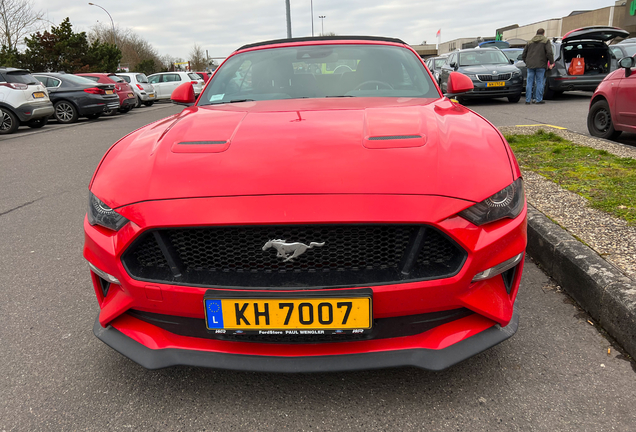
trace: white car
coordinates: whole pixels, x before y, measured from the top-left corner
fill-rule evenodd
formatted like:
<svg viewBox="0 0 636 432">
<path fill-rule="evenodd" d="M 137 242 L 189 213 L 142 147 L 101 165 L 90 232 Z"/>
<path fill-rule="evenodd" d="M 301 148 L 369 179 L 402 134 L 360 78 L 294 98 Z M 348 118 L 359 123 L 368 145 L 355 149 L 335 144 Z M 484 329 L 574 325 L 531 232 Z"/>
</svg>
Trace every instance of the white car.
<svg viewBox="0 0 636 432">
<path fill-rule="evenodd" d="M 148 78 L 148 82 L 153 85 L 156 92 L 156 98 L 160 100 L 163 99 L 170 99 L 172 92 L 180 85 L 188 81 L 192 83 L 196 97 L 202 92 L 204 84 L 204 80 L 199 77 L 196 73 L 188 72 L 163 72 L 150 75 Z"/>
<path fill-rule="evenodd" d="M 21 124 L 25 124 L 33 128 L 39 128 L 46 125 L 49 116 L 54 113 L 54 108 L 50 100 L 46 87 L 40 82 L 27 70 L 21 69 L 0 67 L 0 134 L 10 134 L 16 131 Z"/>
<path fill-rule="evenodd" d="M 137 100 L 135 108 L 139 108 L 143 104 L 147 106 L 152 106 L 156 99 L 156 92 L 152 84 L 149 83 L 146 75 L 142 73 L 129 72 L 131 73 L 117 73 L 117 75 L 126 81 L 134 91 Z"/>
</svg>

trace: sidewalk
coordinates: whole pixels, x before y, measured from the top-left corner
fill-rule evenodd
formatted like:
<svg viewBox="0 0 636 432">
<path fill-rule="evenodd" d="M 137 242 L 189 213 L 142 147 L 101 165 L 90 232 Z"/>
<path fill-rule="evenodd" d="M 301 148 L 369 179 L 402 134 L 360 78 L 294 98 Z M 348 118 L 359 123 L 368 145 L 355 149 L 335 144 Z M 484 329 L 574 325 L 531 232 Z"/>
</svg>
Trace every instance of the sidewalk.
<svg viewBox="0 0 636 432">
<path fill-rule="evenodd" d="M 612 336 L 619 342 L 632 357 L 636 358 L 636 226 L 630 226 L 626 221 L 588 207 L 585 198 L 564 189 L 534 172 L 525 171 L 523 175 L 529 205 L 528 220 L 528 252 L 544 269 L 552 277 Z M 607 151 L 617 156 L 636 158 L 636 148 L 563 130 L 555 129 L 545 126 L 499 127 L 503 134 L 531 134 L 540 129 L 552 132 L 576 144 Z"/>
</svg>

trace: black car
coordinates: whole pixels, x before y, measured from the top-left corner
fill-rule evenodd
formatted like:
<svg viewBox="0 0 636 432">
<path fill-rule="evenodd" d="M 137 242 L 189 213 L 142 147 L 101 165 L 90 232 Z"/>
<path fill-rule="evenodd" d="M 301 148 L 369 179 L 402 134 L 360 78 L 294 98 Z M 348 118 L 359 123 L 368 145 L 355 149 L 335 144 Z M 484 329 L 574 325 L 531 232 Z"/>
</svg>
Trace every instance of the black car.
<svg viewBox="0 0 636 432">
<path fill-rule="evenodd" d="M 107 110 L 118 109 L 120 102 L 114 84 L 106 84 L 96 83 L 85 78 L 63 73 L 35 73 L 32 75 L 46 86 L 55 109 L 54 116 L 59 123 L 73 123 L 77 121 L 78 117 L 97 118 Z"/>
<path fill-rule="evenodd" d="M 593 26 L 573 30 L 567 33 L 560 42 L 552 42 L 555 64 L 554 68 L 546 71 L 546 86 L 544 92 L 544 98 L 549 99 L 559 95 L 566 91 L 582 90 L 587 91 L 593 91 L 609 73 L 617 69 L 618 65 L 616 57 L 607 43 L 617 37 L 626 38 L 630 33 L 617 27 Z M 568 71 L 571 60 L 579 56 L 584 59 L 585 66 L 584 75 L 570 75 Z"/>
<path fill-rule="evenodd" d="M 441 56 L 428 58 L 425 62 L 427 66 L 433 75 L 438 84 L 440 83 L 441 67 L 447 62 L 448 55 L 443 55 Z"/>
<path fill-rule="evenodd" d="M 474 90 L 461 95 L 460 99 L 473 98 L 492 98 L 507 97 L 512 104 L 520 101 L 522 89 L 522 76 L 518 68 L 512 65 L 504 53 L 499 48 L 476 48 L 462 50 L 451 53 L 446 64 L 441 67 L 441 89 L 446 94 L 448 81 L 451 72 L 456 71 L 468 76 L 473 82 Z"/>
</svg>

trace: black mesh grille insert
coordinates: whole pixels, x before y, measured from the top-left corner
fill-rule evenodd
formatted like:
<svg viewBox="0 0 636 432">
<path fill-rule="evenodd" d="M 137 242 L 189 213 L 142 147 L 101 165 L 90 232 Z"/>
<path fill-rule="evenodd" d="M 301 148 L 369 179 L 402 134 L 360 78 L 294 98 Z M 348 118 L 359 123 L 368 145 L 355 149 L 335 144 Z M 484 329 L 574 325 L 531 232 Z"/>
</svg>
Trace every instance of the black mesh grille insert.
<svg viewBox="0 0 636 432">
<path fill-rule="evenodd" d="M 417 225 L 379 225 L 288 225 L 187 228 L 155 230 L 144 233 L 124 253 L 122 260 L 129 274 L 136 279 L 186 285 L 218 287 L 297 288 L 342 287 L 394 283 L 416 280 L 441 278 L 457 274 L 467 255 L 455 242 L 434 228 Z M 286 256 L 277 256 L 277 249 L 273 247 L 263 250 L 267 242 L 276 239 L 284 240 L 288 243 L 301 243 L 311 247 L 295 258 L 285 261 Z"/>
<path fill-rule="evenodd" d="M 511 73 L 503 73 L 505 74 L 491 75 L 483 75 L 481 74 L 477 75 L 478 79 L 481 81 L 505 81 L 510 79 L 512 75 Z"/>
</svg>

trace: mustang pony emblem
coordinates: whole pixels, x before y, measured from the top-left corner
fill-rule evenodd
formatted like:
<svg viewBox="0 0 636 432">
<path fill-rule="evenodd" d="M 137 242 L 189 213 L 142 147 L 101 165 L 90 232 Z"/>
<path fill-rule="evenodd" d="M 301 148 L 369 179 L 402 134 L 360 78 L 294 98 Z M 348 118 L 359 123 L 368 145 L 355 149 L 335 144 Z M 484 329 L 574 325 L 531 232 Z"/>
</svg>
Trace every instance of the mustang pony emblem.
<svg viewBox="0 0 636 432">
<path fill-rule="evenodd" d="M 285 240 L 277 239 L 269 240 L 262 248 L 263 251 L 273 247 L 277 250 L 277 257 L 284 258 L 283 262 L 289 261 L 301 255 L 313 247 L 322 247 L 325 243 L 312 242 L 308 245 L 298 242 L 290 243 L 286 243 Z"/>
</svg>

